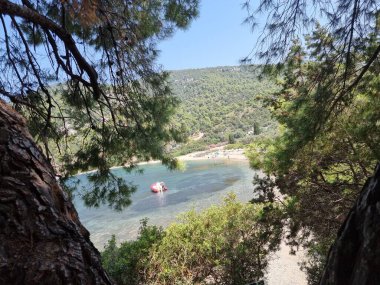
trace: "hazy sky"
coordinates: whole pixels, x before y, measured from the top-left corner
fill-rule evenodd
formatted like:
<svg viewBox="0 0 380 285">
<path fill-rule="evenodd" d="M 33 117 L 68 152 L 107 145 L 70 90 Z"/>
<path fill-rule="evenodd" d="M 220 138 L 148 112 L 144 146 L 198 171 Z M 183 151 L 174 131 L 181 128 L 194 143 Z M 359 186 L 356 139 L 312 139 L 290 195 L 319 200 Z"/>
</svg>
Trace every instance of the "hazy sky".
<svg viewBox="0 0 380 285">
<path fill-rule="evenodd" d="M 165 69 L 171 70 L 229 65 L 238 65 L 240 59 L 248 55 L 254 46 L 256 37 L 251 31 L 249 26 L 242 23 L 247 14 L 242 8 L 242 4 L 243 0 L 201 0 L 200 7 L 200 15 L 192 24 L 189 29 L 182 31 L 176 31 L 173 37 L 163 42 L 159 45 L 161 52 L 159 62 Z"/>
</svg>

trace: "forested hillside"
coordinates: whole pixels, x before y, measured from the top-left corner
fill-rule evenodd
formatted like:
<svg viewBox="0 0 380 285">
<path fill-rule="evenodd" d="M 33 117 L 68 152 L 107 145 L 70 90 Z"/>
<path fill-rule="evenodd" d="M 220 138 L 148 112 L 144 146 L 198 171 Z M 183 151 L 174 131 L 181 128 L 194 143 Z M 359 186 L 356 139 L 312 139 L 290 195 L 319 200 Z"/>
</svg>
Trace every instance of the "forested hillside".
<svg viewBox="0 0 380 285">
<path fill-rule="evenodd" d="M 272 117 L 268 108 L 263 106 L 263 101 L 279 90 L 275 82 L 268 79 L 259 78 L 260 71 L 257 66 L 230 66 L 228 67 L 221 67 L 175 71 L 170 72 L 168 82 L 174 97 L 178 99 L 179 104 L 174 104 L 170 110 L 160 111 L 167 116 L 172 115 L 172 127 L 186 138 L 185 142 L 178 143 L 173 140 L 166 143 L 171 154 L 175 156 L 206 149 L 210 146 L 220 143 L 236 143 L 233 147 L 239 147 L 251 143 L 256 137 L 272 137 L 276 132 L 276 122 Z M 78 115 L 76 109 L 64 107 L 52 111 L 54 116 L 59 116 L 62 111 L 67 117 L 76 119 L 67 119 L 65 124 L 61 123 L 56 125 L 60 132 L 66 132 L 68 135 L 65 140 L 59 140 L 59 148 L 56 147 L 57 139 L 50 140 L 50 146 L 56 166 L 61 165 L 63 161 L 72 161 L 77 159 L 72 155 L 80 150 L 78 140 L 92 146 L 87 136 L 88 130 L 82 116 Z M 121 165 L 126 163 L 125 156 L 120 151 L 116 154 L 109 158 L 109 165 Z M 56 93 L 56 101 L 63 105 L 68 99 L 64 99 L 67 94 L 60 94 L 58 88 L 51 87 L 52 92 Z M 29 129 L 34 133 L 38 133 L 39 125 L 30 120 Z M 144 156 L 134 156 L 139 161 L 150 159 Z M 107 120 L 112 121 L 110 114 L 106 114 Z M 64 150 L 61 154 L 60 149 Z"/>
<path fill-rule="evenodd" d="M 203 148 L 208 145 L 223 142 L 240 142 L 249 143 L 256 134 L 271 134 L 275 132 L 275 123 L 267 109 L 262 106 L 261 98 L 273 94 L 277 87 L 274 83 L 266 79 L 259 79 L 257 67 L 237 66 L 235 67 L 221 67 L 175 71 L 171 72 L 170 80 L 174 95 L 180 99 L 181 103 L 175 116 L 175 121 L 184 125 L 189 140 L 186 146 L 181 146 L 181 153 Z"/>
</svg>

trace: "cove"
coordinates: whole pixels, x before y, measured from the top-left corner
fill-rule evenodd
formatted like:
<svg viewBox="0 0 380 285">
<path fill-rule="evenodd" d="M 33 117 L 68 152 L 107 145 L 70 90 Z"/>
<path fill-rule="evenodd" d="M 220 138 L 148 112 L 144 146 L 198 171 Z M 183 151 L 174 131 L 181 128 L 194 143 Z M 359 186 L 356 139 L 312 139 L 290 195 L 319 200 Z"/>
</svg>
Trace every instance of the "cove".
<svg viewBox="0 0 380 285">
<path fill-rule="evenodd" d="M 182 172 L 178 171 L 170 171 L 160 164 L 154 164 L 142 165 L 143 173 L 127 173 L 121 169 L 112 170 L 116 175 L 137 186 L 137 190 L 132 196 L 132 204 L 121 212 L 117 212 L 105 206 L 97 208 L 87 208 L 79 198 L 74 199 L 74 203 L 81 221 L 91 234 L 91 240 L 100 251 L 114 233 L 118 242 L 134 239 L 137 235 L 141 219 L 146 218 L 150 219 L 148 223 L 165 227 L 171 222 L 175 221 L 176 216 L 180 213 L 194 208 L 198 210 L 204 209 L 212 205 L 221 203 L 223 198 L 230 192 L 234 192 L 240 201 L 249 201 L 253 196 L 253 190 L 252 179 L 255 172 L 249 168 L 248 160 L 211 159 L 209 160 L 186 161 L 186 170 Z M 166 192 L 157 194 L 150 192 L 149 185 L 157 181 L 164 181 L 169 188 Z M 88 182 L 86 174 L 78 175 L 80 182 L 78 187 L 85 187 Z"/>
</svg>

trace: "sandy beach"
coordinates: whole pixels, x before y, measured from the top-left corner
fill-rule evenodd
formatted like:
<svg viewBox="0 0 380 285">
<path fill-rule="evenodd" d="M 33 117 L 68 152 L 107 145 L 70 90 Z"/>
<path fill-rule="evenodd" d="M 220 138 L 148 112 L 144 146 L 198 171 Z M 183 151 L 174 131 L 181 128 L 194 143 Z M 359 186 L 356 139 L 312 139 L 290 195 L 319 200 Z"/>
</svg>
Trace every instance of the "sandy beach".
<svg viewBox="0 0 380 285">
<path fill-rule="evenodd" d="M 179 161 L 201 160 L 214 159 L 220 159 L 243 160 L 248 160 L 244 153 L 244 149 L 238 149 L 226 150 L 224 145 L 217 147 L 212 148 L 202 151 L 194 152 L 184 155 L 176 157 Z M 151 161 L 139 162 L 138 161 L 137 165 L 141 165 L 161 163 L 161 160 L 149 160 Z M 117 168 L 121 166 L 116 166 L 111 168 Z M 129 165 L 124 165 L 127 166 Z M 87 172 L 82 172 L 85 173 Z"/>
<path fill-rule="evenodd" d="M 211 148 L 208 150 L 195 152 L 191 153 L 181 156 L 177 157 L 178 159 L 183 161 L 192 160 L 214 159 L 222 159 L 243 160 L 247 160 L 247 158 L 244 154 L 244 150 L 242 149 L 235 149 L 227 150 L 226 151 L 225 146 L 221 146 L 217 147 Z"/>
<path fill-rule="evenodd" d="M 290 247 L 283 242 L 282 243 L 280 249 L 273 255 L 268 267 L 266 277 L 266 285 L 306 285 L 307 283 L 306 274 L 300 270 L 299 264 L 304 258 L 304 252 L 301 250 L 296 253 L 296 255 L 290 255 Z"/>
</svg>

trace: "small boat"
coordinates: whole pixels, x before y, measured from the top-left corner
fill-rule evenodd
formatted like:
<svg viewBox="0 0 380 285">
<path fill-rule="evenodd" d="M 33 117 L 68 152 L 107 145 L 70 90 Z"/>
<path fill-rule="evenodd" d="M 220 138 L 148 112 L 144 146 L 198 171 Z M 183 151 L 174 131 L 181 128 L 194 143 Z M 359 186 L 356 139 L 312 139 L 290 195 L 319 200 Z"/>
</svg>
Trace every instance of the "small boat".
<svg viewBox="0 0 380 285">
<path fill-rule="evenodd" d="M 158 193 L 163 192 L 168 190 L 168 189 L 164 182 L 157 182 L 153 183 L 150 187 L 151 191 L 155 193 Z"/>
</svg>

